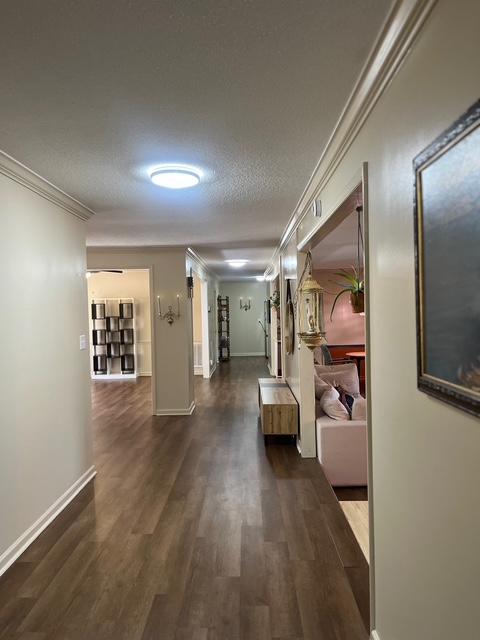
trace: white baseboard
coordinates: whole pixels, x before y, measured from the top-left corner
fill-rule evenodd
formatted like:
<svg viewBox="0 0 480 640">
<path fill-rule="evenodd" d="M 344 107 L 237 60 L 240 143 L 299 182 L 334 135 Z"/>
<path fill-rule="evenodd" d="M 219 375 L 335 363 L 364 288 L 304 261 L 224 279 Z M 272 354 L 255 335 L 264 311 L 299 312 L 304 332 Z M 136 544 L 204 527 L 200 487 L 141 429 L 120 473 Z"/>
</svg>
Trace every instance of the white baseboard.
<svg viewBox="0 0 480 640">
<path fill-rule="evenodd" d="M 131 374 L 124 374 L 120 373 L 114 374 L 98 374 L 100 375 L 91 374 L 91 379 L 95 381 L 108 381 L 131 380 L 137 379 L 140 374 L 138 372 Z"/>
<path fill-rule="evenodd" d="M 209 378 L 211 378 L 215 372 L 217 368 L 217 363 L 216 361 L 214 365 L 211 369 L 209 374 Z"/>
<path fill-rule="evenodd" d="M 150 371 L 141 371 L 143 372 L 139 372 L 136 374 L 140 377 L 150 377 L 152 376 L 152 372 Z"/>
<path fill-rule="evenodd" d="M 372 630 L 371 635 L 371 640 L 381 640 L 379 635 L 377 631 L 376 630 Z"/>
<path fill-rule="evenodd" d="M 265 354 L 262 350 L 262 352 L 256 352 L 236 353 L 232 353 L 231 355 L 232 357 L 251 356 L 265 356 Z"/>
<path fill-rule="evenodd" d="M 195 403 L 193 400 L 190 407 L 185 409 L 167 409 L 157 410 L 155 414 L 157 416 L 168 416 L 187 415 L 191 415 L 195 409 Z"/>
<path fill-rule="evenodd" d="M 15 561 L 34 541 L 46 528 L 93 478 L 97 473 L 94 466 L 91 466 L 78 480 L 41 515 L 39 519 L 30 526 L 0 557 L 0 576 L 4 573 Z"/>
<path fill-rule="evenodd" d="M 194 366 L 194 375 L 203 375 L 203 366 L 201 365 L 197 366 Z"/>
</svg>

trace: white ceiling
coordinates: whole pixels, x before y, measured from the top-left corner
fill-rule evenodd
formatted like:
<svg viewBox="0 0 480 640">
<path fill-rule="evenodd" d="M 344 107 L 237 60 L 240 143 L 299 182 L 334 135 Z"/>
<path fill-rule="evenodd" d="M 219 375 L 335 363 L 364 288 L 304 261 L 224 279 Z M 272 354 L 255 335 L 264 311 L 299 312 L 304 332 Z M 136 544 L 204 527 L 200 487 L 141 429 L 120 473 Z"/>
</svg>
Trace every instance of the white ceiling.
<svg viewBox="0 0 480 640">
<path fill-rule="evenodd" d="M 352 207 L 352 213 L 347 217 L 312 249 L 312 261 L 315 269 L 327 269 L 348 268 L 353 265 L 357 265 L 357 239 L 358 219 L 356 213 Z"/>
<path fill-rule="evenodd" d="M 2 0 L 0 27 L 0 148 L 93 209 L 97 214 L 88 224 L 88 245 L 191 245 L 222 275 L 231 275 L 224 257 L 250 258 L 248 274 L 262 272 L 331 132 L 391 4 L 391 0 L 134 0 L 44 0 Z M 203 168 L 206 179 L 197 189 L 170 192 L 151 185 L 147 175 L 149 167 L 165 162 L 184 162 Z"/>
</svg>

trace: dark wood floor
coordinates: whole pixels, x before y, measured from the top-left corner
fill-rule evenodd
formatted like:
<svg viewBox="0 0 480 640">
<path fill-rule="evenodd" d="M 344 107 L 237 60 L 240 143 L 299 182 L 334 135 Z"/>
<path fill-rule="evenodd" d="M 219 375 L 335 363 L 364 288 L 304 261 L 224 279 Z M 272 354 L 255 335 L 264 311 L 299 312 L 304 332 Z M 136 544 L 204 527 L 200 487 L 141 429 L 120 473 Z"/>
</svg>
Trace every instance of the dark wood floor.
<svg viewBox="0 0 480 640">
<path fill-rule="evenodd" d="M 267 375 L 263 358 L 236 358 L 222 365 L 210 382 L 196 379 L 197 409 L 192 417 L 159 418 L 149 416 L 149 381 L 94 384 L 93 393 L 95 455 L 98 472 L 96 480 L 75 499 L 0 580 L 0 638 L 23 640 L 308 640 L 365 640 L 368 636 L 368 567 L 341 509 L 316 460 L 301 460 L 294 446 L 270 444 L 266 451 L 258 426 L 256 377 Z"/>
</svg>

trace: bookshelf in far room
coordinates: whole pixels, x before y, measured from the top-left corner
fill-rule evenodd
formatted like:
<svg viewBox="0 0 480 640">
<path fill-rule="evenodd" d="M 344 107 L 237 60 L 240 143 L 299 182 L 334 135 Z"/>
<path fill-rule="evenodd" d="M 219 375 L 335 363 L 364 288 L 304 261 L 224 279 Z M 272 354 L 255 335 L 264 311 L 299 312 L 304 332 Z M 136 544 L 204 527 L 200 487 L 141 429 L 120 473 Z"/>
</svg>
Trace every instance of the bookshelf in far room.
<svg viewBox="0 0 480 640">
<path fill-rule="evenodd" d="M 137 377 L 136 363 L 134 298 L 96 298 L 91 300 L 90 309 L 90 328 L 91 378 L 96 379 L 125 379 Z"/>
</svg>

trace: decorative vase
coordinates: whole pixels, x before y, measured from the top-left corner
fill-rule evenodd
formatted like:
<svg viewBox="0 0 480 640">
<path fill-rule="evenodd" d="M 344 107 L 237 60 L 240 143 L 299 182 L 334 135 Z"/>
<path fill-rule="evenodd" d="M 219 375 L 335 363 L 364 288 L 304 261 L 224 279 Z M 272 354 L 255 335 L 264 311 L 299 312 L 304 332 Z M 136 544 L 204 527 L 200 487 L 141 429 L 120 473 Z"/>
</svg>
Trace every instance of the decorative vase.
<svg viewBox="0 0 480 640">
<path fill-rule="evenodd" d="M 352 308 L 353 313 L 364 313 L 364 292 L 360 291 L 362 292 L 353 293 L 353 291 L 350 295 L 350 300 Z"/>
</svg>

